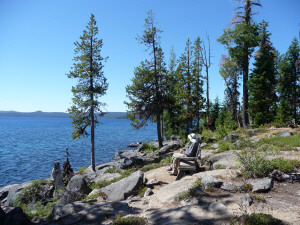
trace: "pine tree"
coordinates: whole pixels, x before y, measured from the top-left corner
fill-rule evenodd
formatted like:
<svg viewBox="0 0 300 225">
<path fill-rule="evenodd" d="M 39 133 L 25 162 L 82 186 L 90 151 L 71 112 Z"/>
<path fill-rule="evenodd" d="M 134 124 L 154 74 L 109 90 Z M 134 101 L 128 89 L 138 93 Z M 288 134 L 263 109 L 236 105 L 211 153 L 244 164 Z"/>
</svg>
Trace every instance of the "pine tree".
<svg viewBox="0 0 300 225">
<path fill-rule="evenodd" d="M 176 98 L 176 81 L 177 83 L 176 76 L 176 70 L 177 64 L 176 55 L 174 51 L 174 50 L 173 46 L 170 53 L 170 57 L 167 76 L 167 86 L 168 84 L 167 91 L 167 96 L 168 102 L 171 104 L 168 104 L 166 109 L 164 112 L 164 132 L 166 137 L 170 137 L 172 135 L 176 134 L 180 134 L 180 131 L 179 127 L 180 127 L 178 119 L 181 111 L 181 106 L 176 104 L 177 99 Z"/>
<path fill-rule="evenodd" d="M 290 119 L 294 119 L 296 124 L 297 124 L 299 120 L 300 108 L 300 68 L 299 64 L 300 60 L 300 50 L 299 41 L 295 38 L 294 38 L 286 53 L 281 60 L 279 66 L 279 78 L 278 82 L 279 102 L 280 102 L 278 111 L 277 120 L 280 120 L 285 123 Z"/>
<path fill-rule="evenodd" d="M 159 41 L 159 33 L 161 32 L 154 24 L 154 14 L 150 9 L 148 16 L 145 20 L 145 29 L 142 36 L 137 38 L 139 42 L 147 47 L 147 50 L 151 49 L 150 55 L 152 59 L 141 62 L 140 66 L 136 67 L 134 73 L 134 77 L 132 80 L 132 84 L 126 87 L 127 96 L 130 101 L 128 102 L 123 102 L 127 105 L 129 118 L 132 120 L 132 124 L 135 128 L 139 128 L 147 124 L 147 120 L 154 118 L 157 124 L 157 131 L 159 146 L 162 147 L 163 136 L 162 133 L 162 119 L 164 108 L 166 108 L 167 101 L 166 96 L 167 86 L 166 77 L 167 75 L 164 60 L 164 56 Z"/>
<path fill-rule="evenodd" d="M 276 114 L 276 81 L 275 60 L 274 49 L 270 40 L 270 34 L 267 30 L 268 23 L 263 21 L 260 26 L 260 33 L 261 39 L 259 43 L 259 49 L 255 56 L 255 60 L 253 72 L 250 76 L 248 83 L 249 89 L 249 113 L 252 119 L 254 124 L 259 126 L 273 121 Z"/>
<path fill-rule="evenodd" d="M 247 86 L 249 70 L 249 61 L 254 50 L 254 49 L 258 44 L 258 26 L 252 21 L 252 17 L 255 13 L 252 13 L 252 6 L 261 6 L 258 0 L 242 0 L 243 6 L 236 8 L 237 13 L 233 19 L 232 24 L 236 24 L 233 29 L 227 28 L 225 29 L 223 35 L 217 40 L 228 47 L 229 52 L 229 56 L 237 61 L 242 68 L 243 78 L 242 87 L 243 85 L 243 100 L 242 117 L 243 127 L 245 128 L 249 125 L 248 110 L 248 86 Z"/>
<path fill-rule="evenodd" d="M 177 101 L 176 104 L 182 106 L 181 116 L 179 117 L 181 122 L 184 126 L 185 133 L 183 134 L 187 137 L 192 127 L 193 117 L 193 95 L 192 91 L 194 79 L 192 74 L 193 70 L 192 64 L 193 58 L 192 44 L 189 38 L 186 44 L 185 51 L 181 55 L 178 62 L 179 62 L 176 73 L 177 79 L 177 87 L 176 85 L 177 93 L 176 97 Z"/>
<path fill-rule="evenodd" d="M 95 136 L 95 127 L 98 122 L 97 120 L 96 113 L 100 116 L 104 115 L 100 107 L 106 104 L 99 102 L 98 98 L 105 94 L 108 87 L 108 84 L 103 74 L 103 61 L 107 60 L 101 56 L 101 49 L 103 44 L 101 39 L 97 40 L 98 29 L 94 15 L 91 14 L 90 20 L 84 31 L 82 36 L 80 36 L 81 42 L 75 42 L 75 52 L 74 63 L 72 69 L 68 75 L 69 78 L 74 78 L 78 79 L 78 84 L 74 87 L 72 87 L 73 96 L 73 105 L 68 111 L 71 115 L 73 127 L 72 139 L 76 139 L 88 135 L 87 128 L 88 126 L 92 127 L 90 131 L 91 135 L 91 162 L 92 170 L 95 171 L 95 146 L 94 142 Z"/>
<path fill-rule="evenodd" d="M 222 77 L 226 86 L 225 93 L 226 107 L 229 111 L 230 113 L 233 117 L 235 121 L 239 124 L 240 119 L 239 114 L 239 96 L 240 94 L 238 90 L 239 86 L 238 80 L 240 76 L 241 72 L 241 69 L 235 59 L 230 58 L 225 55 L 222 55 L 221 61 L 219 65 L 220 67 L 220 74 Z"/>
<path fill-rule="evenodd" d="M 203 97 L 203 92 L 204 94 L 203 87 L 203 80 L 201 74 L 203 63 L 203 59 L 201 54 L 202 50 L 200 37 L 197 37 L 196 41 L 194 43 L 193 49 L 194 53 L 193 58 L 193 72 L 194 82 L 192 94 L 193 94 L 193 102 L 195 102 L 194 107 L 195 116 L 194 116 L 196 120 L 196 127 L 195 131 L 199 133 L 200 133 L 200 111 L 203 107 L 204 102 L 205 100 Z"/>
</svg>

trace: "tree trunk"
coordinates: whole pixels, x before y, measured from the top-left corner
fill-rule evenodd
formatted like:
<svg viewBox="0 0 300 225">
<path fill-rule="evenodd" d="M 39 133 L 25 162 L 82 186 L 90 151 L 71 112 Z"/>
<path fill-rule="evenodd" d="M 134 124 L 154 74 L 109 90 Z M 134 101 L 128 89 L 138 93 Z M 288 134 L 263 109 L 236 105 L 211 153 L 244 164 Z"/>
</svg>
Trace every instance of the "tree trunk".
<svg viewBox="0 0 300 225">
<path fill-rule="evenodd" d="M 209 79 L 208 72 L 208 68 L 206 65 L 206 74 L 207 90 L 207 123 L 209 123 L 210 117 L 210 109 L 209 94 Z"/>
<path fill-rule="evenodd" d="M 157 128 L 158 140 L 160 149 L 162 147 L 163 147 L 161 132 L 161 120 L 160 116 L 161 117 L 160 113 L 157 113 Z"/>
<path fill-rule="evenodd" d="M 93 76 L 92 57 L 93 47 L 92 43 L 93 39 L 92 40 L 93 35 L 92 35 L 90 40 L 91 50 L 90 48 L 91 53 L 90 60 L 90 91 L 91 89 L 90 100 L 92 103 L 91 110 L 91 130 L 91 163 L 92 169 L 95 173 L 95 148 L 94 144 L 95 134 L 95 129 L 94 112 L 94 108 L 93 103 L 94 99 L 93 88 Z"/>
<path fill-rule="evenodd" d="M 249 68 L 248 56 L 246 56 L 244 60 L 243 71 L 243 102 L 242 115 L 242 119 L 243 127 L 244 129 L 248 127 L 249 122 L 248 113 L 248 88 L 247 84 L 248 78 L 248 66 Z"/>
</svg>

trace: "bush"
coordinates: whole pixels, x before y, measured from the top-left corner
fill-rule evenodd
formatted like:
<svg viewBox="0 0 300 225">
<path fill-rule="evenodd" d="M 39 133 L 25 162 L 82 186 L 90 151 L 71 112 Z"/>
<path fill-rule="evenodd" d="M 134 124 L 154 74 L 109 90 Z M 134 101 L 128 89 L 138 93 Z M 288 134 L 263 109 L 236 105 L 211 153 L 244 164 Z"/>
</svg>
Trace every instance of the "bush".
<svg viewBox="0 0 300 225">
<path fill-rule="evenodd" d="M 113 222 L 113 225 L 146 225 L 147 223 L 146 219 L 141 217 L 136 216 L 122 217 L 118 216 Z"/>
<path fill-rule="evenodd" d="M 113 167 L 109 167 L 106 171 L 108 173 L 119 173 L 119 169 L 118 171 L 114 165 Z"/>
<path fill-rule="evenodd" d="M 223 142 L 219 142 L 219 144 L 218 151 L 213 152 L 216 153 L 221 153 L 226 151 L 230 151 L 228 150 L 233 149 L 233 145 L 231 143 L 226 141 L 221 141 Z"/>
<path fill-rule="evenodd" d="M 270 160 L 266 160 L 266 156 L 269 152 L 258 152 L 252 149 L 243 149 L 240 153 L 236 153 L 240 162 L 244 168 L 242 172 L 245 177 L 250 178 L 264 177 L 268 175 L 274 170 L 279 170 L 284 173 L 291 173 L 296 171 L 300 166 L 300 161 L 298 160 L 294 160 L 279 158 L 274 159 Z"/>
<path fill-rule="evenodd" d="M 142 142 L 142 149 L 141 151 L 145 153 L 150 153 L 156 151 L 157 149 L 155 146 L 155 145 L 148 143 L 144 142 L 143 144 Z"/>
<path fill-rule="evenodd" d="M 275 218 L 270 215 L 261 213 L 253 213 L 249 215 L 245 215 L 245 216 L 242 221 L 242 224 L 249 225 L 283 225 L 283 223 L 282 221 Z"/>
<path fill-rule="evenodd" d="M 88 172 L 84 171 L 88 168 L 85 167 L 83 167 L 79 169 L 78 172 L 78 173 L 82 175 L 82 174 L 86 174 Z"/>
<path fill-rule="evenodd" d="M 202 132 L 202 136 L 204 137 L 204 142 L 206 142 L 207 143 L 211 141 L 214 136 L 214 132 L 210 130 L 204 128 Z"/>
</svg>

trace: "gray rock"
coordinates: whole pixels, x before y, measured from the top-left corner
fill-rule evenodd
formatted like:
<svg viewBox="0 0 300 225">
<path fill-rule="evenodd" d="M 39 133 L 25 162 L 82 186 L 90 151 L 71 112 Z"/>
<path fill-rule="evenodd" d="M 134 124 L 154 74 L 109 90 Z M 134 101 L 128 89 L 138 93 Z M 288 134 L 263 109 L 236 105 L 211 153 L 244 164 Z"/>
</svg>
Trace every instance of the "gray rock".
<svg viewBox="0 0 300 225">
<path fill-rule="evenodd" d="M 85 182 L 84 176 L 78 174 L 78 175 L 73 176 L 67 186 L 67 190 L 74 193 L 77 192 L 78 194 L 78 192 L 82 194 L 88 194 L 92 191 L 91 190 L 87 185 L 86 180 Z"/>
<path fill-rule="evenodd" d="M 51 216 L 51 220 L 56 222 L 52 224 L 66 224 L 70 225 L 72 224 L 77 225 L 82 224 L 80 225 L 87 224 L 103 224 L 106 219 L 116 214 L 121 215 L 126 215 L 132 213 L 132 209 L 128 205 L 128 203 L 122 202 L 105 202 L 94 205 L 91 205 L 86 203 L 76 202 L 68 204 L 64 205 L 58 205 L 53 208 Z"/>
<path fill-rule="evenodd" d="M 228 210 L 226 206 L 224 204 L 217 202 L 213 202 L 215 203 L 210 204 L 208 208 L 209 211 L 212 212 L 217 213 L 222 215 L 227 214 L 228 214 Z"/>
<path fill-rule="evenodd" d="M 240 140 L 238 140 L 234 142 L 233 145 L 238 148 L 240 148 L 242 144 L 242 141 Z"/>
<path fill-rule="evenodd" d="M 241 191 L 243 186 L 244 186 L 244 183 L 242 182 L 236 182 L 235 185 L 238 191 Z"/>
<path fill-rule="evenodd" d="M 284 131 L 280 133 L 279 136 L 282 137 L 292 136 L 294 134 L 292 132 L 288 131 Z"/>
<path fill-rule="evenodd" d="M 32 183 L 31 181 L 23 183 L 22 184 L 18 184 L 10 185 L 10 187 L 3 190 L 9 191 L 6 198 L 2 200 L 2 204 L 3 202 L 5 206 L 9 206 L 9 207 L 13 206 L 14 201 L 16 200 L 22 190 L 26 187 L 30 186 Z"/>
<path fill-rule="evenodd" d="M 294 148 L 298 151 L 300 151 L 300 147 L 298 147 Z"/>
<path fill-rule="evenodd" d="M 170 137 L 170 140 L 176 141 L 177 140 L 181 140 L 180 136 L 171 135 L 173 136 Z"/>
<path fill-rule="evenodd" d="M 233 141 L 239 138 L 239 135 L 235 134 L 229 134 L 225 136 L 223 140 L 226 141 L 228 141 L 235 142 Z"/>
<path fill-rule="evenodd" d="M 63 186 L 63 180 L 61 171 L 60 166 L 60 164 L 57 160 L 55 163 L 54 161 L 54 168 L 52 169 L 51 176 L 51 180 L 53 181 L 55 190 L 57 190 L 63 188 L 64 184 Z"/>
<path fill-rule="evenodd" d="M 132 143 L 127 146 L 128 147 L 137 147 L 142 143 L 140 142 L 135 142 L 137 143 Z"/>
<path fill-rule="evenodd" d="M 4 221 L 5 213 L 2 209 L 0 205 L 0 221 Z M 0 222 L 0 224 L 1 224 L 1 223 Z"/>
<path fill-rule="evenodd" d="M 236 158 L 237 158 L 235 153 L 233 152 L 235 151 L 229 151 L 221 153 L 217 154 L 210 155 L 206 162 L 210 167 L 211 169 L 215 169 L 217 165 L 221 165 L 220 166 L 228 169 L 234 166 L 235 166 L 236 162 Z"/>
<path fill-rule="evenodd" d="M 181 146 L 179 141 L 167 141 L 169 142 L 164 142 L 164 146 L 158 151 L 158 155 L 162 155 L 171 151 L 172 150 L 177 150 Z"/>
<path fill-rule="evenodd" d="M 275 180 L 280 182 L 282 181 L 286 181 L 290 179 L 290 175 L 285 174 L 282 172 L 278 170 L 275 170 L 269 174 L 269 178 L 273 178 Z"/>
<path fill-rule="evenodd" d="M 3 225 L 21 225 L 28 224 L 30 222 L 29 220 L 23 211 L 22 208 L 18 207 L 15 207 L 15 208 L 6 214 Z"/>
<path fill-rule="evenodd" d="M 252 187 L 252 192 L 264 192 L 268 191 L 273 187 L 273 183 L 274 183 L 272 178 L 265 178 L 261 179 L 251 179 L 247 181 L 247 183 L 252 185 L 253 189 Z"/>
<path fill-rule="evenodd" d="M 233 184 L 232 183 L 224 182 L 221 187 L 222 190 L 231 191 L 229 192 L 234 192 L 235 190 L 235 188 Z"/>
<path fill-rule="evenodd" d="M 220 146 L 218 145 L 220 144 L 216 143 L 212 145 L 211 148 L 212 149 L 216 149 Z"/>
<path fill-rule="evenodd" d="M 140 152 L 136 149 L 137 150 L 131 150 L 117 151 L 114 159 L 116 160 L 115 165 L 116 168 L 119 169 L 125 169 L 132 166 L 139 165 L 143 165 L 144 161 L 144 154 Z"/>
<path fill-rule="evenodd" d="M 148 188 L 144 194 L 144 197 L 149 196 L 153 194 L 153 192 L 151 188 Z"/>
<path fill-rule="evenodd" d="M 106 196 L 108 201 L 120 201 L 125 199 L 136 192 L 139 188 L 143 185 L 144 175 L 141 171 L 137 171 L 128 177 L 121 180 L 108 186 L 101 189 L 101 193 L 102 191 Z"/>
<path fill-rule="evenodd" d="M 223 181 L 211 175 L 205 174 L 202 178 L 202 180 L 201 180 L 203 188 L 206 189 L 210 187 L 216 187 L 216 188 L 220 187 L 223 183 Z"/>
<path fill-rule="evenodd" d="M 151 179 L 153 180 L 147 181 L 146 186 L 150 188 L 152 188 L 156 185 L 160 185 L 162 182 L 155 179 Z"/>
<path fill-rule="evenodd" d="M 207 144 L 207 143 L 204 142 L 200 144 L 201 149 L 202 148 L 208 145 Z"/>
<path fill-rule="evenodd" d="M 245 194 L 240 197 L 240 201 L 242 205 L 247 206 L 251 206 L 251 205 L 253 202 L 253 197 L 249 195 L 251 194 L 246 193 L 248 194 Z"/>
<path fill-rule="evenodd" d="M 273 134 L 269 134 L 268 133 L 267 138 L 272 138 L 276 136 Z"/>
</svg>

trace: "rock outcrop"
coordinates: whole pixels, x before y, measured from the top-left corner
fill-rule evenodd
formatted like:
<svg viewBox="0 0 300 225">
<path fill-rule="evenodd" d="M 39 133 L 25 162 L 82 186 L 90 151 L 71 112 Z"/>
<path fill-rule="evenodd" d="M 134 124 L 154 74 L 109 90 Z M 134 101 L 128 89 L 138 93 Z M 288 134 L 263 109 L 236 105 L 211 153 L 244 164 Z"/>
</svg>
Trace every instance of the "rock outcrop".
<svg viewBox="0 0 300 225">
<path fill-rule="evenodd" d="M 109 201 L 121 201 L 132 195 L 142 187 L 144 180 L 144 175 L 141 171 L 137 171 L 130 175 L 130 176 L 110 185 L 103 188 L 100 191 L 106 195 L 106 200 Z"/>
</svg>

